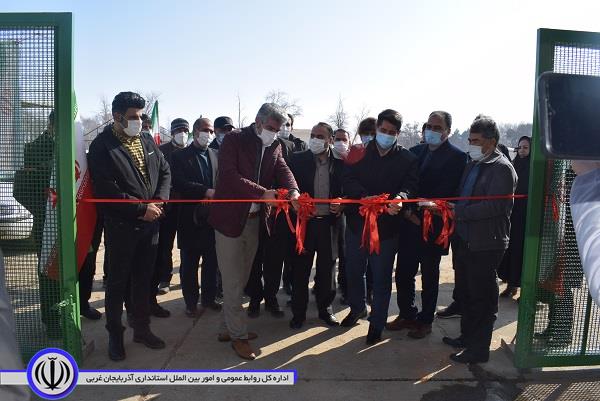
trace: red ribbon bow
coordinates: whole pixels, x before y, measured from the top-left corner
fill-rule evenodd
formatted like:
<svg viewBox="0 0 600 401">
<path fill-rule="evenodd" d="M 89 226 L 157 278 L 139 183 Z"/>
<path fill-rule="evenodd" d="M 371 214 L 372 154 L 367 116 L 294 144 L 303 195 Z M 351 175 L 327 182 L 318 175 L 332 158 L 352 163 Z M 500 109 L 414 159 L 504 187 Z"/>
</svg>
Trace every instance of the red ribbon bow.
<svg viewBox="0 0 600 401">
<path fill-rule="evenodd" d="M 440 234 L 434 243 L 448 249 L 449 244 L 449 240 L 454 231 L 455 227 L 454 216 L 451 208 L 449 207 L 448 202 L 440 200 L 435 200 L 434 202 L 439 210 L 443 224 Z M 425 208 L 423 218 L 423 240 L 428 243 L 429 239 L 429 234 L 433 232 L 432 215 L 432 211 Z"/>
<path fill-rule="evenodd" d="M 389 198 L 389 194 L 381 194 L 381 195 L 368 199 L 364 199 L 360 201 L 359 214 L 365 218 L 362 235 L 361 246 L 366 248 L 368 244 L 369 253 L 375 253 L 379 254 L 380 250 L 380 241 L 379 237 L 377 219 L 386 209 L 386 205 L 385 201 Z"/>
<path fill-rule="evenodd" d="M 314 214 L 316 210 L 315 206 L 309 194 L 303 192 L 296 201 L 300 204 L 297 211 L 296 227 L 295 231 L 296 235 L 296 250 L 298 254 L 304 253 L 304 245 L 303 245 L 306 233 L 306 228 L 307 222 Z"/>
<path fill-rule="evenodd" d="M 295 229 L 290 217 L 289 212 L 290 202 L 278 202 L 275 213 L 275 220 L 276 220 L 280 212 L 284 213 L 289 227 L 292 233 L 295 233 Z M 277 189 L 277 200 L 288 200 L 289 189 Z"/>
</svg>

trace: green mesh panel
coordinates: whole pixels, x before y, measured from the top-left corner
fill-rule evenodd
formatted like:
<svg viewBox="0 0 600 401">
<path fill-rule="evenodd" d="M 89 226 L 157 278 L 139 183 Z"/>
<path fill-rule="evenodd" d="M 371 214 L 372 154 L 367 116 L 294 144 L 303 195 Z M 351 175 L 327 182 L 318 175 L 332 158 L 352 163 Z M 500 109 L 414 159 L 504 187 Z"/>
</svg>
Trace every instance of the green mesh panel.
<svg viewBox="0 0 600 401">
<path fill-rule="evenodd" d="M 49 200 L 49 194 L 56 189 L 56 150 L 54 134 L 48 130 L 49 116 L 55 105 L 55 27 L 31 27 L 5 28 L 0 26 L 0 244 L 5 256 L 7 288 L 13 304 L 16 323 L 17 339 L 26 362 L 37 350 L 50 346 L 62 346 L 63 331 L 60 316 L 60 288 L 58 277 L 49 278 L 48 267 L 50 260 L 58 260 L 58 210 Z"/>
<path fill-rule="evenodd" d="M 519 319 L 517 358 L 519 366 L 539 366 L 592 365 L 600 363 L 600 310 L 590 297 L 581 266 L 570 209 L 570 190 L 575 177 L 569 160 L 545 160 L 537 148 L 532 157 L 540 162 L 533 173 L 535 177 L 530 189 L 530 199 L 539 199 L 539 194 L 543 195 L 537 206 L 531 205 L 528 218 L 532 219 L 530 235 L 530 245 L 524 263 L 524 281 Z M 542 30 L 538 51 L 538 73 L 547 70 L 563 73 L 600 76 L 600 34 L 581 32 Z M 531 289 L 529 282 L 530 273 L 535 272 L 535 280 Z M 539 250 L 531 245 L 539 238 Z M 534 128 L 534 139 L 539 141 L 539 133 Z M 537 219 L 538 213 L 542 213 L 538 231 Z"/>
</svg>

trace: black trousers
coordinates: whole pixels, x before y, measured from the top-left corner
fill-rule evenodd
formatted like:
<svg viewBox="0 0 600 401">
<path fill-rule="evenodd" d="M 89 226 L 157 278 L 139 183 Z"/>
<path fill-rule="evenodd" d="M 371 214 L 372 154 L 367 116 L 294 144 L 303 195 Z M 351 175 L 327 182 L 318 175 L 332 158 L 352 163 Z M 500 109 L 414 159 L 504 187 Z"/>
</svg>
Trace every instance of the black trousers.
<svg viewBox="0 0 600 401">
<path fill-rule="evenodd" d="M 278 302 L 276 296 L 279 289 L 282 276 L 283 263 L 286 257 L 290 254 L 292 247 L 292 236 L 284 216 L 280 215 L 275 223 L 275 227 L 270 236 L 266 233 L 266 228 L 262 227 L 260 231 L 258 248 L 248 282 L 246 288 L 247 295 L 251 298 L 251 302 L 257 303 L 264 299 L 266 304 L 274 304 Z"/>
<path fill-rule="evenodd" d="M 399 240 L 395 277 L 397 293 L 397 301 L 399 309 L 399 316 L 404 319 L 417 320 L 430 325 L 433 321 L 439 292 L 439 278 L 442 250 L 434 246 L 425 243 L 422 238 L 421 227 L 406 220 L 401 222 L 401 232 Z M 421 270 L 422 292 L 421 291 L 422 310 L 419 314 L 415 302 L 416 293 L 415 286 L 415 278 L 419 269 L 419 264 Z"/>
<path fill-rule="evenodd" d="M 345 253 L 346 254 L 345 242 L 346 220 L 345 215 L 342 215 L 336 222 L 336 227 L 338 238 L 338 263 L 337 282 L 341 289 L 345 298 L 347 292 L 345 267 L 346 263 Z"/>
<path fill-rule="evenodd" d="M 130 286 L 130 306 L 128 310 L 132 315 L 132 323 L 135 330 L 143 330 L 149 327 L 150 302 L 151 296 L 150 283 L 154 270 L 159 231 L 158 223 L 144 224 L 136 224 L 115 220 L 105 217 L 105 246 L 110 255 L 105 297 L 106 327 L 109 332 L 122 330 L 121 318 L 128 285 Z"/>
<path fill-rule="evenodd" d="M 89 309 L 89 300 L 91 296 L 93 284 L 93 280 L 96 268 L 96 258 L 101 240 L 103 229 L 103 219 L 99 214 L 97 217 L 96 226 L 93 235 L 90 249 L 86 256 L 79 274 L 79 287 L 80 309 L 83 310 Z"/>
<path fill-rule="evenodd" d="M 453 249 L 456 254 L 456 261 L 455 270 L 457 281 L 461 281 L 464 285 L 464 298 L 463 311 L 461 319 L 461 334 L 469 352 L 479 355 L 488 355 L 494 324 L 498 310 L 498 299 L 499 293 L 497 281 L 497 269 L 503 257 L 504 250 L 477 251 L 471 251 L 465 242 L 459 239 L 455 241 L 455 245 Z"/>
<path fill-rule="evenodd" d="M 154 280 L 157 284 L 161 282 L 171 282 L 173 267 L 172 254 L 177 228 L 179 209 L 179 204 L 169 204 L 167 207 L 165 217 L 160 220 L 160 231 L 158 247 L 155 266 L 155 276 Z"/>
<path fill-rule="evenodd" d="M 323 219 L 315 218 L 308 221 L 304 246 L 306 251 L 300 255 L 295 255 L 292 260 L 292 311 L 295 318 L 301 320 L 305 320 L 309 296 L 308 286 L 315 253 L 317 254 L 315 280 L 317 305 L 319 312 L 325 312 L 331 305 L 335 297 L 335 281 L 334 277 L 335 263 L 333 256 L 331 232 L 331 224 L 328 217 Z"/>
<path fill-rule="evenodd" d="M 217 291 L 217 275 L 218 265 L 215 246 L 214 230 L 210 229 L 208 234 L 209 240 L 202 242 L 201 246 L 194 248 L 181 250 L 181 269 L 180 273 L 183 296 L 187 309 L 192 310 L 196 308 L 200 297 L 200 287 L 201 289 L 201 303 L 204 305 L 214 302 Z M 200 258 L 202 258 L 202 264 L 200 282 L 200 286 L 198 280 L 198 273 Z"/>
</svg>

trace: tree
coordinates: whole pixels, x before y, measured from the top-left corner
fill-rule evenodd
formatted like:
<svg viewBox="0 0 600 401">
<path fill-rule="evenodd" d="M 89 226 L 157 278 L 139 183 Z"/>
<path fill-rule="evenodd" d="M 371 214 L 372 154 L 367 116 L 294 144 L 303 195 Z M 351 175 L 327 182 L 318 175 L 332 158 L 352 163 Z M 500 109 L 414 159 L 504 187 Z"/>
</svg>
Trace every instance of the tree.
<svg viewBox="0 0 600 401">
<path fill-rule="evenodd" d="M 370 111 L 367 107 L 363 104 L 361 108 L 354 116 L 355 122 L 356 124 L 354 130 L 355 134 L 352 142 L 354 143 L 355 140 L 358 133 L 358 128 L 361 122 L 368 117 L 369 117 Z"/>
<path fill-rule="evenodd" d="M 246 121 L 247 117 L 246 116 L 242 117 L 242 112 L 241 101 L 240 96 L 238 91 L 237 97 L 237 101 L 238 115 L 237 119 L 238 123 L 238 128 L 241 128 L 245 126 Z"/>
<path fill-rule="evenodd" d="M 328 121 L 337 129 L 346 129 L 348 121 L 348 115 L 345 111 L 341 94 L 338 99 L 338 103 L 335 112 L 328 117 Z"/>
<path fill-rule="evenodd" d="M 274 103 L 278 105 L 284 109 L 288 113 L 296 117 L 302 115 L 303 110 L 299 103 L 299 99 L 294 99 L 292 100 L 286 92 L 279 90 L 271 90 L 265 97 L 265 101 L 269 103 Z"/>
<path fill-rule="evenodd" d="M 421 124 L 415 121 L 411 123 L 405 123 L 402 127 L 398 139 L 398 143 L 404 147 L 409 149 L 414 146 L 420 143 L 421 139 Z"/>
<path fill-rule="evenodd" d="M 100 100 L 100 106 L 98 114 L 97 113 L 96 118 L 98 121 L 99 125 L 112 120 L 113 119 L 112 114 L 112 104 L 107 100 L 106 96 L 103 95 Z"/>
<path fill-rule="evenodd" d="M 144 113 L 151 117 L 151 115 L 152 109 L 154 105 L 155 101 L 159 100 L 160 94 L 160 93 L 152 91 L 148 92 L 147 92 L 143 95 L 146 101 L 146 103 L 143 114 Z"/>
</svg>

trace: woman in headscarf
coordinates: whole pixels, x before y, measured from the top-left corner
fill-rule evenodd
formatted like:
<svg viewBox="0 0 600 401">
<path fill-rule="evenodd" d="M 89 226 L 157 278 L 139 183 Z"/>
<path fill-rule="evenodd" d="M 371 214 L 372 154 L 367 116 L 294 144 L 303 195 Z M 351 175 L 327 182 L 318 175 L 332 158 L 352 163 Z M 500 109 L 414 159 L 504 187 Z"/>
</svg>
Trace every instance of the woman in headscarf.
<svg viewBox="0 0 600 401">
<path fill-rule="evenodd" d="M 507 282 L 507 288 L 499 295 L 502 297 L 513 297 L 517 293 L 520 283 L 523 261 L 523 255 L 525 235 L 525 226 L 527 210 L 527 198 L 522 199 L 515 199 L 511 217 L 510 243 L 502 262 L 498 271 L 498 275 L 503 281 Z M 529 184 L 530 158 L 531 137 L 524 136 L 519 139 L 517 150 L 517 154 L 513 160 L 513 165 L 518 176 L 518 181 L 515 195 L 527 195 Z"/>
</svg>

